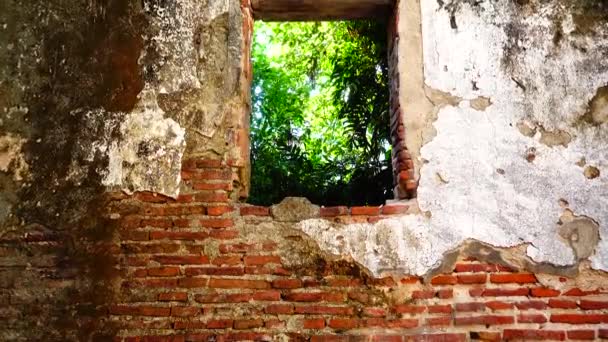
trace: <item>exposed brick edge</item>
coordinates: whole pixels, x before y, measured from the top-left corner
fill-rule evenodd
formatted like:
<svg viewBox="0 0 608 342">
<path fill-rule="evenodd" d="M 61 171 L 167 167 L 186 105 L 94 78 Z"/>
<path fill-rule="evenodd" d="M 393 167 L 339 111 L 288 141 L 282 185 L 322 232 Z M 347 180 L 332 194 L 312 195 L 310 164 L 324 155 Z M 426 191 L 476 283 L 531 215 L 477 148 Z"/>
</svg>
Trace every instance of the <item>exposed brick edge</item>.
<svg viewBox="0 0 608 342">
<path fill-rule="evenodd" d="M 389 90 L 390 128 L 392 144 L 392 159 L 394 190 L 395 199 L 410 199 L 416 197 L 417 183 L 415 179 L 414 165 L 410 155 L 405 144 L 405 125 L 403 120 L 399 92 L 400 83 L 399 76 L 398 59 L 399 36 L 398 32 L 399 10 L 399 1 L 396 1 L 394 10 L 390 20 L 388 36 L 389 42 L 388 62 L 389 66 Z"/>
</svg>

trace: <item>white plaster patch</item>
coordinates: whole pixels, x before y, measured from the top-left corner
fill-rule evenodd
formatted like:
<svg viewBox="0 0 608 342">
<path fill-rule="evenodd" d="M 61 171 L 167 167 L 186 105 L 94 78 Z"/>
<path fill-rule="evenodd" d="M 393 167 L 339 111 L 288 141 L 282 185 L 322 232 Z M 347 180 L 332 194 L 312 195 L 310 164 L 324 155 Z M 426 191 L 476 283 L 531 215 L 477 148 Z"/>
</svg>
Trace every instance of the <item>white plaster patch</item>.
<svg viewBox="0 0 608 342">
<path fill-rule="evenodd" d="M 408 215 L 399 218 L 382 220 L 374 224 L 367 224 L 335 225 L 326 220 L 318 219 L 313 219 L 300 222 L 296 227 L 310 236 L 320 245 L 321 249 L 334 255 L 349 256 L 358 263 L 363 265 L 376 276 L 393 273 L 400 274 L 413 274 L 422 275 L 435 266 L 442 258 L 444 253 L 455 246 L 451 243 L 457 239 L 448 232 L 439 232 L 440 235 L 436 235 L 430 230 L 429 221 L 421 215 Z"/>
<path fill-rule="evenodd" d="M 603 54 L 608 48 L 608 40 L 572 35 L 572 20 L 567 13 L 562 25 L 564 37 L 560 46 L 554 46 L 551 17 L 559 11 L 556 1 L 537 5 L 543 7 L 527 17 L 517 13 L 513 2 L 480 2 L 474 11 L 466 1 L 455 14 L 457 29 L 452 28 L 450 16 L 436 1 L 421 1 L 425 82 L 430 87 L 464 99 L 458 106 L 443 106 L 434 125 L 438 135 L 421 148 L 421 157 L 425 162 L 420 171 L 418 200 L 421 211 L 430 213 L 430 219 L 421 214 L 383 220 L 375 224 L 334 225 L 322 220 L 308 220 L 300 223 L 298 227 L 315 239 L 323 249 L 332 254 L 351 257 L 375 274 L 399 272 L 421 275 L 438 266 L 445 254 L 471 238 L 500 248 L 528 244 L 527 253 L 534 261 L 570 266 L 576 262 L 573 250 L 559 237 L 557 223 L 564 210 L 558 201 L 565 200 L 576 215 L 585 215 L 598 223 L 601 239 L 590 259 L 596 269 L 608 270 L 608 125 L 593 126 L 579 122 L 598 87 L 608 84 L 608 61 Z M 530 137 L 518 132 L 517 123 L 521 121 L 541 126 L 547 131 L 562 130 L 572 138 L 568 144 L 551 146 L 541 143 L 541 134 Z M 601 170 L 600 178 L 585 179 L 582 167 L 576 163 L 582 159 Z M 481 111 L 470 108 L 470 101 L 481 96 L 492 98 L 492 104 Z M 420 134 L 414 126 L 410 134 Z"/>
<path fill-rule="evenodd" d="M 582 168 L 574 164 L 583 157 L 590 163 L 602 169 L 608 167 L 608 131 L 605 125 L 600 127 L 577 126 L 576 122 L 584 113 L 585 107 L 598 88 L 608 82 L 608 64 L 602 54 L 608 46 L 608 41 L 596 40 L 590 43 L 587 38 L 569 36 L 568 25 L 564 25 L 566 40 L 558 47 L 554 46 L 551 27 L 558 8 L 549 4 L 532 16 L 517 18 L 511 3 L 481 2 L 481 10 L 475 10 L 465 3 L 455 15 L 459 28 L 451 28 L 449 14 L 434 1 L 422 2 L 424 56 L 426 82 L 429 86 L 466 99 L 482 95 L 491 97 L 494 104 L 481 113 L 465 105 L 442 108 L 434 125 L 437 131 L 437 137 L 422 148 L 421 155 L 427 162 L 422 168 L 418 195 L 421 211 L 432 211 L 432 228 L 455 230 L 462 236 L 501 246 L 529 243 L 528 254 L 535 260 L 561 265 L 574 264 L 574 252 L 558 239 L 556 223 L 563 210 L 557 201 L 564 198 L 576 214 L 591 217 L 600 224 L 600 234 L 604 237 L 592 259 L 594 267 L 608 270 L 608 181 L 605 175 L 590 181 L 583 176 Z M 516 124 L 524 119 L 549 129 L 560 129 L 574 137 L 567 147 L 559 146 L 550 147 L 539 143 L 539 136 L 526 137 L 517 130 Z M 585 53 L 573 47 L 571 39 L 588 48 Z M 505 28 L 515 23 L 521 34 L 517 35 Z M 530 150 L 536 157 L 530 162 L 525 158 Z M 448 183 L 436 182 L 437 173 Z"/>
<path fill-rule="evenodd" d="M 128 193 L 136 191 L 152 191 L 174 197 L 178 196 L 181 177 L 181 160 L 186 145 L 185 140 L 185 130 L 174 120 L 164 117 L 164 112 L 158 107 L 155 94 L 148 90 L 144 90 L 141 95 L 140 102 L 132 112 L 128 114 L 125 120 L 120 127 L 120 131 L 123 138 L 119 141 L 114 141 L 106 148 L 109 159 L 108 169 L 103 172 L 104 176 L 102 183 L 107 186 L 118 186 Z"/>
</svg>

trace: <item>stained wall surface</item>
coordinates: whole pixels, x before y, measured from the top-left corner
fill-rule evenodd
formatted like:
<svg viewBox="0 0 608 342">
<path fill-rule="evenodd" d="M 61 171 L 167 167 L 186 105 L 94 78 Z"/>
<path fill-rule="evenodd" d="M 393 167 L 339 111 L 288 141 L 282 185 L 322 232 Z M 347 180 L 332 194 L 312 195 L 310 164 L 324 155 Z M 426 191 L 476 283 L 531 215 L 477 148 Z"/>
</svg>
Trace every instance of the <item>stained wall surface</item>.
<svg viewBox="0 0 608 342">
<path fill-rule="evenodd" d="M 416 200 L 390 202 L 380 207 L 318 207 L 304 199 L 290 198 L 269 208 L 244 205 L 249 180 L 248 153 L 251 14 L 249 3 L 230 0 L 184 1 L 8 1 L 0 3 L 0 324 L 0 341 L 32 341 L 367 340 L 372 339 L 445 341 L 608 338 L 608 216 L 607 145 L 608 75 L 608 9 L 601 1 L 430 1 L 402 0 L 396 4 L 392 30 L 393 99 L 398 98 L 407 154 L 417 174 L 407 174 L 407 192 L 418 183 Z"/>
</svg>

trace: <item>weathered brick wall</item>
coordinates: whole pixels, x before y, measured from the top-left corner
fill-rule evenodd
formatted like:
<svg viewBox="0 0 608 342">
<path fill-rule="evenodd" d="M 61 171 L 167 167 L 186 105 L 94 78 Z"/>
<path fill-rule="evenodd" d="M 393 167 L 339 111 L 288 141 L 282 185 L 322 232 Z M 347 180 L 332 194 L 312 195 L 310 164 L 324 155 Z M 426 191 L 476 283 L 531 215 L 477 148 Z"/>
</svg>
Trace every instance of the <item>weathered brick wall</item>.
<svg viewBox="0 0 608 342">
<path fill-rule="evenodd" d="M 461 255 L 449 272 L 428 279 L 412 276 L 374 278 L 354 263 L 323 258 L 305 261 L 309 256 L 296 251 L 304 238 L 284 227 L 296 224 L 272 217 L 274 208 L 251 206 L 232 201 L 232 180 L 239 172 L 228 161 L 201 159 L 187 161 L 183 169 L 184 191 L 176 200 L 150 193 L 140 193 L 131 197 L 120 194 L 115 195 L 110 215 L 119 221 L 120 300 L 108 304 L 109 319 L 118 329 L 118 341 L 286 340 L 337 341 L 347 340 L 410 341 L 587 340 L 608 339 L 608 291 L 596 289 L 581 290 L 569 284 L 565 277 L 552 277 L 559 285 L 553 288 L 543 286 L 534 274 Z M 321 208 L 319 216 L 337 223 L 372 222 L 408 213 L 408 203 L 395 203 L 379 207 L 341 207 Z M 598 289 L 607 284 L 597 283 Z"/>
<path fill-rule="evenodd" d="M 469 133 L 447 134 L 461 123 L 476 124 L 515 113 L 509 100 L 534 103 L 525 113 L 544 112 L 531 87 L 522 95 L 513 83 L 523 75 L 534 86 L 524 66 L 541 67 L 522 61 L 515 75 L 485 82 L 513 88 L 517 96 L 473 91 L 476 98 L 451 96 L 441 76 L 440 89 L 429 89 L 424 83 L 422 57 L 407 56 L 425 35 L 430 48 L 447 49 L 460 32 L 482 34 L 487 27 L 465 24 L 479 15 L 468 11 L 454 19 L 460 28 L 446 36 L 427 30 L 452 25 L 451 13 L 429 7 L 420 17 L 419 1 L 401 1 L 400 18 L 391 32 L 392 128 L 398 197 L 412 196 L 419 179 L 418 201 L 393 202 L 381 207 L 318 208 L 293 199 L 269 208 L 253 207 L 239 202 L 248 192 L 249 48 L 253 15 L 247 1 L 105 1 L 54 0 L 45 2 L 10 1 L 0 5 L 1 34 L 0 63 L 0 305 L 0 340 L 7 341 L 326 340 L 400 340 L 457 341 L 463 340 L 608 339 L 608 278 L 605 272 L 604 166 L 606 158 L 596 146 L 604 146 L 606 124 L 581 121 L 568 128 L 577 154 L 559 154 L 568 150 L 564 145 L 544 146 L 518 129 L 521 115 L 500 121 L 494 133 L 517 134 L 517 139 L 450 140 Z M 592 54 L 580 61 L 592 71 L 568 74 L 599 83 L 604 59 L 597 57 L 606 40 L 597 35 L 565 34 L 561 48 L 571 48 L 585 39 Z M 336 232 L 334 244 L 358 242 L 339 251 L 316 233 L 326 228 L 315 220 L 316 231 L 305 233 L 300 225 L 313 219 L 331 223 Z M 484 83 L 460 80 L 458 63 L 448 68 L 438 64 L 426 72 L 455 72 L 459 87 L 483 89 Z M 458 117 L 456 110 L 466 110 L 465 119 L 430 134 L 432 123 Z M 390 267 L 419 268 L 415 260 L 425 258 L 424 277 L 411 276 Z M 500 163 L 486 159 L 489 154 L 461 147 L 464 140 L 498 153 Z M 508 27 L 523 27 L 516 20 L 528 16 L 480 11 L 509 22 Z M 582 178 L 585 160 L 601 170 L 601 177 Z M 541 115 L 543 125 L 529 129 L 545 135 L 548 122 L 563 121 Z M 557 63 L 542 70 L 546 78 L 563 72 Z M 412 179 L 412 162 L 426 166 L 418 179 Z M 560 97 L 563 83 L 539 92 Z M 560 55 L 557 48 L 553 58 L 565 65 L 574 54 Z M 530 11 L 546 2 L 517 2 Z M 524 159 L 533 146 L 538 156 L 533 163 Z M 546 156 L 552 157 L 549 169 L 537 169 Z M 570 98 L 587 103 L 587 90 Z M 479 164 L 464 162 L 473 155 L 483 159 Z M 570 92 L 580 82 L 569 82 L 563 91 Z M 603 97 L 595 97 L 593 108 L 602 105 Z M 417 106 L 417 100 L 431 101 L 433 105 Z M 487 117 L 471 119 L 486 109 Z M 403 250 L 417 255 L 405 259 Z M 537 253 L 534 261 L 525 248 Z M 421 19 L 428 29 L 420 33 Z M 517 32 L 510 38 L 529 37 Z M 478 50 L 467 49 L 473 58 Z"/>
</svg>

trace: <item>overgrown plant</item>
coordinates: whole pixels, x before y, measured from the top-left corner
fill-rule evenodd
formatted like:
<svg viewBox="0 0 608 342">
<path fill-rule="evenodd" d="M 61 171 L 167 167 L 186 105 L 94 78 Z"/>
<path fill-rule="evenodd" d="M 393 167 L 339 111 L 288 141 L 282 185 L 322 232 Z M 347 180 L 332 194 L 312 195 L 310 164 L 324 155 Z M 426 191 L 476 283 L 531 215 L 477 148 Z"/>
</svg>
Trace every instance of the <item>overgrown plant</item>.
<svg viewBox="0 0 608 342">
<path fill-rule="evenodd" d="M 256 22 L 252 58 L 254 65 L 254 77 L 252 87 L 251 145 L 252 173 L 250 203 L 266 205 L 276 203 L 286 196 L 305 196 L 315 203 L 324 205 L 343 204 L 349 205 L 380 204 L 392 196 L 392 174 L 390 158 L 388 98 L 388 70 L 386 56 L 386 28 L 383 23 L 368 21 L 296 23 L 272 23 Z"/>
</svg>

